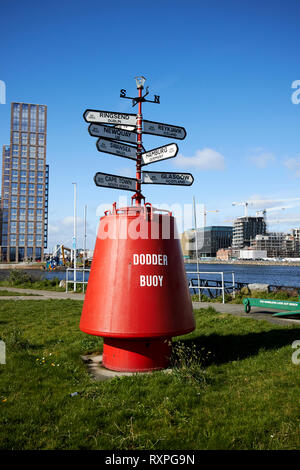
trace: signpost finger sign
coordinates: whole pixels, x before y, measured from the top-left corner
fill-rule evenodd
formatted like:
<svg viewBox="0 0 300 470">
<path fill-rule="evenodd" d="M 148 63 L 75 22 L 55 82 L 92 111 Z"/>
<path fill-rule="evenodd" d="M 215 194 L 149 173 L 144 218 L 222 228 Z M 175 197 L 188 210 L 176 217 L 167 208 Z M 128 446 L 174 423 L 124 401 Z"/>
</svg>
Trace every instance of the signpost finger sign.
<svg viewBox="0 0 300 470">
<path fill-rule="evenodd" d="M 107 138 L 113 140 L 120 140 L 126 142 L 132 143 L 136 143 L 137 135 L 136 133 L 123 129 L 96 124 L 90 124 L 89 128 L 89 132 L 91 136 L 96 137 L 102 137 Z"/>
<path fill-rule="evenodd" d="M 86 122 L 100 123 L 115 124 L 123 124 L 127 125 L 136 126 L 136 114 L 132 114 L 122 113 L 107 111 L 93 110 L 89 109 L 84 112 L 83 116 Z"/>
<path fill-rule="evenodd" d="M 157 184 L 174 185 L 189 186 L 193 184 L 194 180 L 193 176 L 189 173 L 185 173 L 163 172 L 156 172 L 142 171 L 142 177 L 143 175 L 142 182 L 145 184 Z"/>
<path fill-rule="evenodd" d="M 172 144 L 166 145 L 152 150 L 144 153 L 142 155 L 142 165 L 146 165 L 159 161 L 171 158 L 173 158 L 177 155 L 178 151 L 178 147 L 177 144 L 173 143 Z"/>
<path fill-rule="evenodd" d="M 137 180 L 133 178 L 125 177 L 116 175 L 97 172 L 94 177 L 94 181 L 96 185 L 97 186 L 101 187 L 105 187 L 117 189 L 123 189 L 131 191 L 136 191 L 136 184 Z"/>
<path fill-rule="evenodd" d="M 97 143 L 97 147 L 98 151 L 111 154 L 135 160 L 137 159 L 136 152 L 137 150 L 135 146 L 133 146 L 116 141 L 111 140 L 103 138 L 102 139 L 98 139 Z"/>
<path fill-rule="evenodd" d="M 143 120 L 143 133 L 145 134 L 149 134 L 166 137 L 175 138 L 181 140 L 185 139 L 186 135 L 186 130 L 182 127 L 156 122 L 149 121 L 145 120 Z"/>
</svg>

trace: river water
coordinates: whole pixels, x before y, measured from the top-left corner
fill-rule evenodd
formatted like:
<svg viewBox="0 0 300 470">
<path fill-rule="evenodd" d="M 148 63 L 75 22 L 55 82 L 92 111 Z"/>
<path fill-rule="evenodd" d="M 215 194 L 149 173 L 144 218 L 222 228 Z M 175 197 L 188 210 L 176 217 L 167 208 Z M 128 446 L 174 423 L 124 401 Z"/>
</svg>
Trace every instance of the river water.
<svg viewBox="0 0 300 470">
<path fill-rule="evenodd" d="M 211 274 L 202 274 L 200 277 L 204 279 L 220 279 L 220 275 L 213 274 L 213 272 L 224 272 L 224 281 L 232 281 L 232 272 L 234 272 L 235 282 L 252 283 L 264 283 L 272 285 L 285 286 L 300 287 L 300 266 L 255 265 L 213 264 L 199 264 L 199 271 L 209 272 Z M 186 264 L 186 271 L 196 271 L 197 267 L 196 264 Z M 188 274 L 188 278 L 197 277 L 197 275 Z"/>
<path fill-rule="evenodd" d="M 237 282 L 250 283 L 264 283 L 272 285 L 297 287 L 300 288 L 300 266 L 254 265 L 217 264 L 199 263 L 199 270 L 202 272 L 207 272 L 210 274 L 201 274 L 200 279 L 221 280 L 221 276 L 213 273 L 218 272 L 223 272 L 225 281 L 232 281 L 232 272 L 234 272 L 235 280 Z M 63 271 L 54 271 L 28 270 L 28 273 L 35 278 L 45 278 L 50 279 L 55 277 L 61 279 L 66 279 L 66 273 Z M 197 271 L 197 267 L 196 264 L 186 264 L 187 278 L 196 278 L 197 274 L 189 274 L 189 271 Z M 9 271 L 4 271 L 0 271 L 0 280 L 9 275 Z M 82 273 L 78 272 L 77 277 L 78 282 L 82 280 Z M 88 272 L 85 275 L 85 280 L 88 280 Z M 70 274 L 69 278 L 72 279 L 72 275 Z"/>
</svg>

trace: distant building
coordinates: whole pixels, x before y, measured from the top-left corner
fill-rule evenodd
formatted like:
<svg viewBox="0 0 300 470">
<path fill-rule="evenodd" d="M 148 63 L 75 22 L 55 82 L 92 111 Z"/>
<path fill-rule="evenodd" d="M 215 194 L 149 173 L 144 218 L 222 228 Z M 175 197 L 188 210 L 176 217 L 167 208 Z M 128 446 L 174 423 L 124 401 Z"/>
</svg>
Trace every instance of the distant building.
<svg viewBox="0 0 300 470">
<path fill-rule="evenodd" d="M 228 248 L 232 242 L 232 227 L 228 226 L 210 226 L 197 229 L 197 241 L 198 257 L 216 257 L 217 251 L 221 248 Z M 196 234 L 195 230 L 189 230 L 182 233 L 181 242 L 183 255 L 192 258 L 196 258 Z"/>
<path fill-rule="evenodd" d="M 293 245 L 294 249 L 295 257 L 299 257 L 300 255 L 300 228 L 296 228 L 298 229 L 292 229 Z"/>
<path fill-rule="evenodd" d="M 282 256 L 285 237 L 285 234 L 281 232 L 272 232 L 265 235 L 258 235 L 253 239 L 251 241 L 251 247 L 255 250 L 265 250 L 267 253 L 267 257 L 278 257 Z"/>
<path fill-rule="evenodd" d="M 222 248 L 217 251 L 216 258 L 223 261 L 230 261 L 228 260 L 232 259 L 232 248 L 230 247 L 228 248 Z"/>
<path fill-rule="evenodd" d="M 237 251 L 246 247 L 250 247 L 251 239 L 253 239 L 258 235 L 266 235 L 266 223 L 263 216 L 250 217 L 252 216 L 246 217 L 239 217 L 234 221 L 232 243 L 232 248 Z"/>
<path fill-rule="evenodd" d="M 252 260 L 261 260 L 265 258 L 267 258 L 267 251 L 265 250 L 259 250 L 248 248 L 246 249 L 240 250 L 239 257 L 239 259 Z"/>
<path fill-rule="evenodd" d="M 299 257 L 299 251 L 300 229 L 293 229 L 291 234 L 286 234 L 282 232 L 271 232 L 264 235 L 257 235 L 251 242 L 251 248 L 258 250 L 267 250 L 267 257 L 277 257 L 281 258 L 288 257 Z"/>
<path fill-rule="evenodd" d="M 47 246 L 48 220 L 48 189 L 49 167 L 46 163 L 46 143 L 47 109 L 45 105 L 18 103 L 11 103 L 11 121 L 10 146 L 3 146 L 1 209 L 2 215 L 0 249 L 0 261 L 15 262 L 26 260 L 43 260 L 44 250 Z"/>
</svg>

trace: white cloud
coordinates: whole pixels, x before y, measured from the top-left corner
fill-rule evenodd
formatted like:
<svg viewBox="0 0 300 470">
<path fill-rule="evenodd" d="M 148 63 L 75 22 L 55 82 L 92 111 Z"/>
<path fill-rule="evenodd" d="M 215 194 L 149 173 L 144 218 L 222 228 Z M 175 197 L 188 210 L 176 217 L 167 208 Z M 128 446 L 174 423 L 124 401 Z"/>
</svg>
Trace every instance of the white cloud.
<svg viewBox="0 0 300 470">
<path fill-rule="evenodd" d="M 117 174 L 120 175 L 121 175 L 125 177 L 135 177 L 135 172 L 132 168 L 128 167 L 120 167 L 119 169 L 118 167 Z"/>
<path fill-rule="evenodd" d="M 299 202 L 297 203 L 294 201 L 300 201 L 300 197 L 282 198 L 268 198 L 260 195 L 254 194 L 247 201 L 250 208 L 273 210 L 271 211 L 286 209 L 295 207 L 299 206 Z M 288 205 L 285 203 L 290 203 L 294 202 L 292 205 Z M 281 206 L 272 207 L 278 204 L 281 204 Z"/>
<path fill-rule="evenodd" d="M 278 223 L 285 224 L 292 223 L 296 224 L 300 224 L 300 215 L 291 215 L 293 216 L 282 218 L 278 218 L 274 219 L 274 218 L 267 219 L 268 223 L 272 223 L 274 224 Z"/>
<path fill-rule="evenodd" d="M 296 177 L 300 177 L 300 155 L 299 157 L 289 158 L 284 161 L 284 165 L 291 171 L 293 172 Z"/>
<path fill-rule="evenodd" d="M 66 216 L 61 222 L 62 225 L 66 227 L 73 227 L 74 219 L 74 217 L 72 216 Z M 78 226 L 82 226 L 83 224 L 83 219 L 79 217 L 76 217 L 76 225 Z"/>
<path fill-rule="evenodd" d="M 50 234 L 54 234 L 59 233 L 59 227 L 54 225 L 49 224 L 48 227 L 48 233 Z"/>
<path fill-rule="evenodd" d="M 54 224 L 49 224 L 48 229 L 48 245 L 47 252 L 51 251 L 55 244 L 63 244 L 68 247 L 72 248 L 73 236 L 73 216 L 68 216 L 63 219 L 57 220 L 56 219 Z M 77 217 L 77 247 L 82 249 L 84 242 L 84 223 L 83 218 Z M 87 248 L 93 248 L 95 242 L 96 236 L 96 227 L 92 227 L 87 221 Z"/>
<path fill-rule="evenodd" d="M 181 167 L 189 168 L 193 167 L 200 170 L 210 170 L 223 171 L 225 168 L 225 160 L 224 156 L 220 153 L 212 149 L 208 148 L 204 148 L 204 149 L 196 151 L 195 156 L 191 157 L 187 157 L 179 154 L 178 158 L 174 162 L 176 166 Z"/>
<path fill-rule="evenodd" d="M 258 168 L 265 168 L 270 164 L 274 163 L 276 159 L 274 155 L 270 152 L 263 152 L 259 154 L 251 156 L 250 159 Z"/>
</svg>

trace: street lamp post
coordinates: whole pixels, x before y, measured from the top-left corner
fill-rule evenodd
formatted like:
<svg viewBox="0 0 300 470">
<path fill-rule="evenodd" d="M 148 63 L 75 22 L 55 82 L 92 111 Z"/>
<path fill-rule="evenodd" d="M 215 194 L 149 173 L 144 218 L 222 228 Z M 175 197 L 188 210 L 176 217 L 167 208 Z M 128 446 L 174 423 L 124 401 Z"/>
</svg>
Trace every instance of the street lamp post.
<svg viewBox="0 0 300 470">
<path fill-rule="evenodd" d="M 76 188 L 77 184 L 76 183 L 72 183 L 74 186 L 74 205 L 73 228 L 73 258 L 74 278 L 74 293 L 76 290 L 76 282 L 77 278 L 76 274 L 77 265 L 76 246 L 76 224 L 77 220 L 76 219 Z"/>
<path fill-rule="evenodd" d="M 84 210 L 84 246 L 83 263 L 83 267 L 85 270 L 86 258 L 86 237 L 87 239 L 86 230 L 86 223 L 87 209 L 87 205 L 85 205 Z"/>
</svg>

